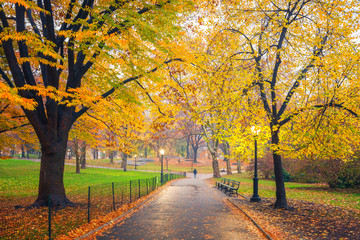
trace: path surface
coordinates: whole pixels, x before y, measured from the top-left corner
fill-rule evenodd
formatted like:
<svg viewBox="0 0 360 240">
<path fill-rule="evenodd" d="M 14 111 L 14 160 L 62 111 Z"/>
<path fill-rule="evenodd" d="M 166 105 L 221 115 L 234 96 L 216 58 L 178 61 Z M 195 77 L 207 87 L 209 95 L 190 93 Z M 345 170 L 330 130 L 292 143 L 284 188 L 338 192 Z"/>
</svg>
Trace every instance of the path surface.
<svg viewBox="0 0 360 240">
<path fill-rule="evenodd" d="M 253 225 L 247 220 L 240 215 L 235 215 L 225 203 L 225 194 L 216 189 L 208 186 L 203 179 L 208 176 L 199 174 L 197 179 L 182 179 L 173 183 L 162 192 L 153 200 L 123 222 L 116 225 L 100 236 L 97 237 L 98 240 L 121 239 L 129 239 L 133 240 L 142 239 L 222 239 L 230 240 L 264 239 Z"/>
</svg>

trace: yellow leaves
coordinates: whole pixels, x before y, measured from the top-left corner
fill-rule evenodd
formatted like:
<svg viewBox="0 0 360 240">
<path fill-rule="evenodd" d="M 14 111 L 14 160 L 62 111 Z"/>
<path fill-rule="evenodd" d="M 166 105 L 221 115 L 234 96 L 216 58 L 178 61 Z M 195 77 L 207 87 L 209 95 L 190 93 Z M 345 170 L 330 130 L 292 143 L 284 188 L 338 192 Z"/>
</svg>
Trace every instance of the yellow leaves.
<svg viewBox="0 0 360 240">
<path fill-rule="evenodd" d="M 37 11 L 46 12 L 44 9 L 38 7 L 35 2 L 24 0 L 0 0 L 0 4 L 5 4 L 3 3 L 12 4 L 17 4 L 22 6 L 26 8 L 24 9 L 32 9 Z"/>
<path fill-rule="evenodd" d="M 19 64 L 24 64 L 22 63 L 28 62 L 33 63 L 37 65 L 41 63 L 62 69 L 65 69 L 65 66 L 61 65 L 58 60 L 64 60 L 59 54 L 54 51 L 55 44 L 54 43 L 43 38 L 39 38 L 39 36 L 33 33 L 28 31 L 20 32 L 14 31 L 9 28 L 5 28 L 0 34 L 0 43 L 11 40 L 11 41 L 22 42 L 26 43 L 29 49 L 29 57 L 22 57 L 17 59 Z M 40 53 L 49 58 L 55 61 L 48 60 L 43 57 L 38 57 L 39 53 Z"/>
<path fill-rule="evenodd" d="M 76 106 L 81 104 L 87 106 L 91 105 L 103 98 L 99 95 L 95 94 L 94 93 L 93 89 L 83 88 L 77 88 L 75 89 L 68 89 L 68 93 L 67 93 L 63 95 L 66 99 L 61 102 L 62 104 L 66 104 L 68 106 Z"/>
<path fill-rule="evenodd" d="M 32 99 L 30 99 L 24 98 L 18 95 L 17 89 L 13 89 L 9 87 L 5 84 L 1 82 L 0 83 L 0 99 L 3 101 L 18 105 L 19 105 L 25 108 L 25 109 L 32 110 L 36 107 L 37 103 Z"/>
<path fill-rule="evenodd" d="M 49 98 L 56 101 L 60 104 L 63 104 L 69 106 L 80 106 L 78 105 L 88 106 L 92 105 L 101 99 L 101 95 L 94 95 L 93 90 L 84 88 L 68 89 L 67 92 L 59 90 L 51 86 L 45 87 L 41 85 L 36 86 L 26 85 L 18 90 L 23 90 L 34 91 L 39 96 L 45 98 Z"/>
</svg>

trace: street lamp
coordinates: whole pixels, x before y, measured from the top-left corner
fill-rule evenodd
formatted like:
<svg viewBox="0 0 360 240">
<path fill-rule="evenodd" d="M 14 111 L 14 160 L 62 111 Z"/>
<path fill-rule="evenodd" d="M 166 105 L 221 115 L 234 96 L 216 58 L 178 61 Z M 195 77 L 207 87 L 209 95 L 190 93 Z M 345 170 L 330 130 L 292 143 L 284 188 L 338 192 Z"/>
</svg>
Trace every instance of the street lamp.
<svg viewBox="0 0 360 240">
<path fill-rule="evenodd" d="M 163 184 L 163 157 L 165 152 L 162 148 L 160 151 L 161 159 L 161 184 Z"/>
<path fill-rule="evenodd" d="M 135 169 L 137 169 L 137 164 L 136 159 L 137 161 L 137 155 L 133 156 L 135 157 Z"/>
<path fill-rule="evenodd" d="M 257 137 L 260 131 L 260 129 L 255 126 L 252 126 L 251 129 L 251 131 L 254 137 L 255 147 L 255 157 L 254 170 L 253 187 L 253 195 L 250 199 L 251 202 L 257 202 L 261 201 L 261 199 L 258 194 L 258 183 L 257 166 Z"/>
</svg>

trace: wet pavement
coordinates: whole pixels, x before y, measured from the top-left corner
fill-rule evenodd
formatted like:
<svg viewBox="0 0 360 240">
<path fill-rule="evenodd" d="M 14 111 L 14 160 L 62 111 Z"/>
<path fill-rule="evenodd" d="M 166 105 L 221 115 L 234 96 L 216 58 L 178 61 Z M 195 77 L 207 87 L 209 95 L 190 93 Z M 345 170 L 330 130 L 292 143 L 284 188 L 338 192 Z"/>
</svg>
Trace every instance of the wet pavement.
<svg viewBox="0 0 360 240">
<path fill-rule="evenodd" d="M 127 219 L 108 230 L 97 237 L 98 240 L 121 239 L 129 239 L 133 240 L 144 239 L 228 239 L 234 240 L 237 239 L 241 240 L 252 239 L 264 239 L 257 229 L 246 219 L 241 215 L 235 214 L 225 203 L 226 195 L 213 187 L 208 186 L 203 179 L 209 176 L 198 174 L 196 179 L 190 178 L 181 180 L 174 182 L 158 195 L 157 197 Z"/>
</svg>

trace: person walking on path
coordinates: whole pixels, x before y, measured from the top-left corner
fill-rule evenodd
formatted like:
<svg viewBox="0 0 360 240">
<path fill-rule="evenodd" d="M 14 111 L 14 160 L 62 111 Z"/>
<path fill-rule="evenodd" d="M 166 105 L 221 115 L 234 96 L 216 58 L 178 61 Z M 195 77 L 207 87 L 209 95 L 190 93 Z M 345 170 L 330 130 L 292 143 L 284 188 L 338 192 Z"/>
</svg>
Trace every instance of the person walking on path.
<svg viewBox="0 0 360 240">
<path fill-rule="evenodd" d="M 193 170 L 194 176 L 194 178 L 196 178 L 197 170 L 195 169 Z"/>
</svg>

